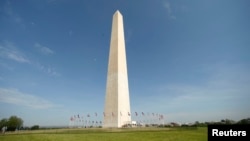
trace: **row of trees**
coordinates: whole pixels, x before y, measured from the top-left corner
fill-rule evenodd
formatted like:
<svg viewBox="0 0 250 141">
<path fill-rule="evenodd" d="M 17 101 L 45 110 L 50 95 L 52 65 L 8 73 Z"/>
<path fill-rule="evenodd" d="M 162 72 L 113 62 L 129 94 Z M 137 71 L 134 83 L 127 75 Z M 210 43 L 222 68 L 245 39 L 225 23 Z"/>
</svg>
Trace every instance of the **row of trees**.
<svg viewBox="0 0 250 141">
<path fill-rule="evenodd" d="M 5 118 L 1 119 L 0 122 L 0 128 L 2 129 L 3 127 L 7 127 L 8 132 L 9 131 L 13 131 L 17 129 L 20 129 L 23 125 L 23 120 L 20 118 L 16 116 L 12 116 L 8 118 L 9 119 Z"/>
<path fill-rule="evenodd" d="M 244 118 L 246 119 L 242 119 L 238 121 L 236 121 L 229 119 L 222 119 L 221 121 L 215 122 L 208 122 L 200 123 L 197 121 L 196 120 L 195 125 L 199 125 L 197 126 L 201 125 L 202 127 L 202 125 L 215 124 L 228 124 L 226 125 L 235 124 L 250 124 L 250 118 Z"/>
<path fill-rule="evenodd" d="M 191 124 L 185 124 L 179 125 L 175 123 L 171 123 L 171 125 L 176 126 L 189 126 L 202 127 L 206 126 L 210 124 L 218 124 L 216 125 L 220 124 L 224 125 L 223 124 L 229 125 L 234 124 L 250 124 L 250 118 L 244 118 L 246 119 L 242 119 L 238 121 L 236 121 L 229 119 L 223 119 L 220 121 L 206 122 L 202 122 L 196 121 L 195 123 Z"/>
<path fill-rule="evenodd" d="M 172 123 L 168 125 L 161 125 L 164 126 L 196 126 L 207 126 L 209 124 L 250 124 L 250 118 L 246 118 L 238 121 L 234 121 L 229 119 L 222 119 L 221 121 L 215 122 L 205 122 L 201 123 L 198 121 L 197 121 L 193 124 L 186 124 L 180 125 L 177 123 Z M 7 119 L 8 118 L 4 118 L 0 120 L 0 129 L 4 128 L 2 127 L 7 127 L 7 130 L 10 131 L 14 131 L 18 129 L 24 129 L 23 126 L 23 120 L 20 118 L 16 116 L 11 116 Z M 30 128 L 25 128 L 28 129 L 35 130 L 39 129 L 39 126 L 37 125 L 35 125 Z"/>
</svg>

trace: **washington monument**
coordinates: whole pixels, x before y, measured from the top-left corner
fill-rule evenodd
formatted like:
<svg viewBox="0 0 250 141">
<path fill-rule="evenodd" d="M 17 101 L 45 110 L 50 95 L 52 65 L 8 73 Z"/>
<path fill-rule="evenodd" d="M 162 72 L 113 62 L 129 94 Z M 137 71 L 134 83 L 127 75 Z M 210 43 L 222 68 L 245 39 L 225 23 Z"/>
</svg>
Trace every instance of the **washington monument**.
<svg viewBox="0 0 250 141">
<path fill-rule="evenodd" d="M 109 60 L 108 65 L 108 69 L 106 89 L 105 105 L 103 126 L 104 128 L 111 127 L 119 128 L 127 124 L 130 124 L 131 120 L 130 111 L 130 107 L 129 90 L 128 83 L 127 68 L 126 55 L 125 44 L 123 24 L 123 17 L 119 11 L 118 10 L 113 14 L 112 28 L 110 44 Z"/>
</svg>

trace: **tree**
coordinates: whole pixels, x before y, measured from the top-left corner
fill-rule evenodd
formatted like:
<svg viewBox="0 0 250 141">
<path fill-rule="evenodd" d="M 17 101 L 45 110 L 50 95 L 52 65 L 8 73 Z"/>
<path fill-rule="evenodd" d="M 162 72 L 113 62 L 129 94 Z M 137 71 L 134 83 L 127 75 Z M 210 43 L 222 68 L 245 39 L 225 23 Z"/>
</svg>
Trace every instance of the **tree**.
<svg viewBox="0 0 250 141">
<path fill-rule="evenodd" d="M 8 119 L 4 118 L 2 120 L 1 118 L 0 125 L 0 129 L 2 129 L 2 127 L 7 126 L 8 123 Z"/>
<path fill-rule="evenodd" d="M 39 125 L 35 125 L 31 127 L 31 130 L 38 130 L 39 129 Z"/>
<path fill-rule="evenodd" d="M 226 119 L 222 119 L 220 123 L 223 124 L 234 124 L 236 122 L 234 120 Z"/>
<path fill-rule="evenodd" d="M 8 121 L 8 122 L 7 126 L 9 131 L 13 131 L 17 129 L 18 129 L 23 126 L 23 120 L 20 118 L 16 116 L 11 116 Z"/>
<path fill-rule="evenodd" d="M 238 120 L 238 124 L 250 124 L 250 118 L 246 118 L 248 119 L 241 119 L 239 122 Z"/>
</svg>

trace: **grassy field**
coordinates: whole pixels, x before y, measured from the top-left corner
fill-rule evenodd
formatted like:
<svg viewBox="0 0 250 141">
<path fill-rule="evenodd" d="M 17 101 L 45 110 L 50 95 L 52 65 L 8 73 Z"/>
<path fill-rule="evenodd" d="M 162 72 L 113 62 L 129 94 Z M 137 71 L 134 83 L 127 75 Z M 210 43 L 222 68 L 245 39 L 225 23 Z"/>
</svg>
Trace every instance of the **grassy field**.
<svg viewBox="0 0 250 141">
<path fill-rule="evenodd" d="M 207 127 L 201 128 L 188 128 L 144 128 L 122 129 L 54 129 L 48 130 L 26 131 L 22 131 L 4 134 L 0 134 L 0 141 L 207 141 Z"/>
</svg>

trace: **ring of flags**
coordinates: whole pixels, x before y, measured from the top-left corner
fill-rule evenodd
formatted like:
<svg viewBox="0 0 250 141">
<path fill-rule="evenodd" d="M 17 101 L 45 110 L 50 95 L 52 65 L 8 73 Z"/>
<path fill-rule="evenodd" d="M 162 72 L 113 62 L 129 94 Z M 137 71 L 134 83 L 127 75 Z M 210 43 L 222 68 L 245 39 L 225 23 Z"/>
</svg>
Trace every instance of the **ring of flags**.
<svg viewBox="0 0 250 141">
<path fill-rule="evenodd" d="M 102 114 L 99 114 L 96 112 L 92 114 L 78 114 L 71 116 L 70 115 L 69 123 L 70 121 L 69 126 L 72 127 L 97 127 L 102 125 L 102 116 L 104 117 L 110 115 L 114 118 L 115 114 L 114 112 L 108 113 L 103 112 Z M 147 112 L 129 112 L 125 113 L 121 111 L 118 114 L 121 116 L 132 116 L 134 117 L 133 120 L 139 123 L 152 124 L 160 124 L 164 123 L 165 117 L 163 114 L 156 113 L 152 112 L 153 113 Z M 102 115 L 100 116 L 97 115 Z M 101 117 L 101 121 L 100 119 Z"/>
</svg>

